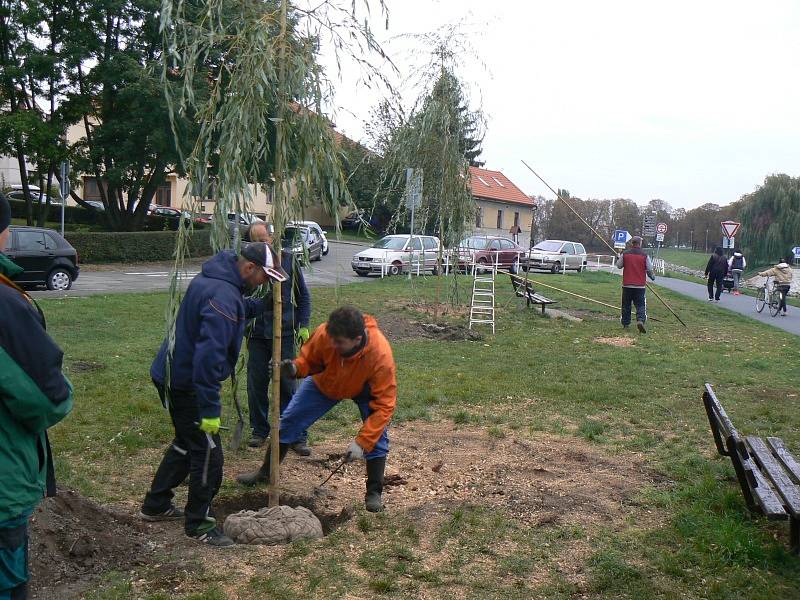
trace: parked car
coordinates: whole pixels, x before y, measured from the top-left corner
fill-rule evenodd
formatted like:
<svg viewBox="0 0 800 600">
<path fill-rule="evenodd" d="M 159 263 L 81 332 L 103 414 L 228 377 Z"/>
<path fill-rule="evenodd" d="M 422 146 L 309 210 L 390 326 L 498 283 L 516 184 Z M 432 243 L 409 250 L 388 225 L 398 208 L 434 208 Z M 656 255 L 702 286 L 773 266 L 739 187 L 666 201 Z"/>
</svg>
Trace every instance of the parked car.
<svg viewBox="0 0 800 600">
<path fill-rule="evenodd" d="M 322 252 L 323 256 L 329 254 L 329 245 L 327 237 L 324 231 L 319 224 L 313 221 L 292 221 L 287 224 L 287 226 L 298 226 L 307 228 L 316 233 L 321 239 L 323 247 L 323 251 Z"/>
<path fill-rule="evenodd" d="M 25 201 L 24 191 L 21 185 L 12 185 L 9 190 L 5 195 L 10 200 L 21 201 Z M 29 189 L 33 202 L 45 203 L 47 202 L 47 198 L 46 194 L 42 193 L 38 186 L 29 186 Z M 50 197 L 50 201 L 51 205 L 59 206 L 62 204 L 62 200 L 60 196 L 56 197 Z"/>
<path fill-rule="evenodd" d="M 498 236 L 477 235 L 466 238 L 460 242 L 457 248 L 459 267 L 468 268 L 471 264 L 485 265 L 496 264 L 499 268 L 508 269 L 515 274 L 519 269 L 520 257 L 527 252 L 523 247 L 517 244 L 510 239 Z"/>
<path fill-rule="evenodd" d="M 523 270 L 534 269 L 550 270 L 553 274 L 563 270 L 576 270 L 580 273 L 587 265 L 587 256 L 585 248 L 581 243 L 561 240 L 546 240 L 535 245 L 531 250 L 530 255 L 526 253 L 521 256 L 520 261 Z"/>
<path fill-rule="evenodd" d="M 155 216 L 158 216 L 177 219 L 181 217 L 183 213 L 179 209 L 165 206 L 152 206 L 150 209 L 148 214 Z"/>
<path fill-rule="evenodd" d="M 306 227 L 288 226 L 284 229 L 282 248 L 289 250 L 297 257 L 303 259 L 307 258 L 309 262 L 321 260 L 323 253 L 323 246 L 321 237 L 314 231 Z"/>
<path fill-rule="evenodd" d="M 364 222 L 364 217 L 365 211 L 362 209 L 358 209 L 350 212 L 341 220 L 340 224 L 342 229 L 359 229 Z"/>
<path fill-rule="evenodd" d="M 84 200 L 84 202 L 96 210 L 96 211 L 103 212 L 105 211 L 105 207 L 103 203 L 101 201 L 93 200 Z"/>
<path fill-rule="evenodd" d="M 27 286 L 44 285 L 51 290 L 68 290 L 79 274 L 78 258 L 76 250 L 56 231 L 48 229 L 31 227 L 10 226 L 9 247 L 3 252 L 25 271 L 14 280 L 19 284 Z"/>
<path fill-rule="evenodd" d="M 431 271 L 434 275 L 438 273 L 438 259 L 440 243 L 439 239 L 433 236 L 389 235 L 378 240 L 372 247 L 362 251 L 353 256 L 351 263 L 352 268 L 358 276 L 366 276 L 372 273 L 380 273 L 385 272 L 390 275 L 396 275 L 410 268 L 415 271 L 418 265 L 420 271 Z"/>
</svg>

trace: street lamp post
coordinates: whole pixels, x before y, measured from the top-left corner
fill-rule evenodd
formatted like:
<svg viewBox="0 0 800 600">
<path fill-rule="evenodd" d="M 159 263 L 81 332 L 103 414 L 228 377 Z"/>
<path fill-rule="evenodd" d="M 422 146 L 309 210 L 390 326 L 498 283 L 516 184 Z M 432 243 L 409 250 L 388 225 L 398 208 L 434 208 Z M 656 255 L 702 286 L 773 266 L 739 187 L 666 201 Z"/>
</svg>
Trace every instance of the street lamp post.
<svg viewBox="0 0 800 600">
<path fill-rule="evenodd" d="M 707 254 L 708 250 L 708 228 L 706 228 L 705 243 L 705 251 Z"/>
</svg>

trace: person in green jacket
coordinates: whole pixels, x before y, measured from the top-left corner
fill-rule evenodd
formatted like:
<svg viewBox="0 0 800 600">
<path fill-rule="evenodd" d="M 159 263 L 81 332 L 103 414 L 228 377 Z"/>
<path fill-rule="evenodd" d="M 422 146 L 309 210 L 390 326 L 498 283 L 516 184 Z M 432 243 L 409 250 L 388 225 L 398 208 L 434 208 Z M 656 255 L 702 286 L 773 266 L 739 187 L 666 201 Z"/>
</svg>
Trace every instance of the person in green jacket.
<svg viewBox="0 0 800 600">
<path fill-rule="evenodd" d="M 0 483 L 0 599 L 20 600 L 27 597 L 28 567 L 28 519 L 42 498 L 56 493 L 52 457 L 46 429 L 62 420 L 72 409 L 72 386 L 61 371 L 63 353 L 46 332 L 44 317 L 30 296 L 12 281 L 23 270 L 3 254 L 9 234 L 10 210 L 7 199 L 0 193 Z"/>
</svg>

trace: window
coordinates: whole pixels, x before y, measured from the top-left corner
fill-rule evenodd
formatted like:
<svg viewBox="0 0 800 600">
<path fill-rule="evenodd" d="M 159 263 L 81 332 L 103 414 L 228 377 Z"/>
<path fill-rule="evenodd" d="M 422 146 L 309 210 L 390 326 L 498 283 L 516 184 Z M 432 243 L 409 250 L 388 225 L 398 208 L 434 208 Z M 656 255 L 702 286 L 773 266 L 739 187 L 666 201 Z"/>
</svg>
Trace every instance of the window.
<svg viewBox="0 0 800 600">
<path fill-rule="evenodd" d="M 45 233 L 45 246 L 47 250 L 53 250 L 58 249 L 59 245 L 55 237 L 48 233 Z"/>
<path fill-rule="evenodd" d="M 562 249 L 567 255 L 574 255 L 575 253 L 575 249 L 573 244 L 571 243 L 565 243 Z"/>
<path fill-rule="evenodd" d="M 408 247 L 408 249 L 415 251 L 421 251 L 422 249 L 422 243 L 420 238 L 418 237 L 414 237 Z"/>
<path fill-rule="evenodd" d="M 494 251 L 500 250 L 500 241 L 498 240 L 493 240 L 489 246 L 489 250 Z"/>
<path fill-rule="evenodd" d="M 497 220 L 496 225 L 497 229 L 502 229 L 503 227 L 503 211 L 498 209 L 497 214 Z"/>
<path fill-rule="evenodd" d="M 394 250 L 402 250 L 405 246 L 407 239 L 404 237 L 399 236 L 395 237 L 391 237 L 387 236 L 377 241 L 373 246 L 373 248 L 381 249 Z"/>
<path fill-rule="evenodd" d="M 495 177 L 493 176 L 492 178 L 496 184 L 497 183 L 500 187 L 505 187 L 505 185 L 499 180 Z"/>
<path fill-rule="evenodd" d="M 501 249 L 504 250 L 511 250 L 515 248 L 515 245 L 511 240 L 503 239 L 501 241 L 500 239 Z"/>
<path fill-rule="evenodd" d="M 538 250 L 545 252 L 559 252 L 561 249 L 562 243 L 555 241 L 548 240 L 535 245 L 533 249 Z"/>
<path fill-rule="evenodd" d="M 489 183 L 487 183 L 487 181 L 480 176 L 477 177 L 483 185 L 487 187 L 491 187 Z"/>
<path fill-rule="evenodd" d="M 577 253 L 580 254 L 585 254 L 586 252 L 585 248 L 582 244 L 578 243 L 575 244 L 577 251 Z"/>
<path fill-rule="evenodd" d="M 434 238 L 430 237 L 424 237 L 423 240 L 423 246 L 426 251 L 434 251 L 438 250 L 438 246 L 437 242 Z"/>
<path fill-rule="evenodd" d="M 24 252 L 39 251 L 44 250 L 46 246 L 43 232 L 29 231 L 17 231 L 17 251 Z"/>
<path fill-rule="evenodd" d="M 476 228 L 480 228 L 484 225 L 482 225 L 483 210 L 481 207 L 477 207 L 476 210 L 476 220 L 475 224 Z"/>
<path fill-rule="evenodd" d="M 514 226 L 517 227 L 519 226 L 520 214 L 519 212 L 515 212 L 514 215 Z"/>
<path fill-rule="evenodd" d="M 83 177 L 83 199 L 89 201 L 89 200 L 100 201 L 102 200 L 98 184 L 95 177 Z"/>
<path fill-rule="evenodd" d="M 171 201 L 172 189 L 171 182 L 167 182 L 157 188 L 153 198 L 154 202 L 156 205 L 168 207 L 171 206 Z"/>
</svg>

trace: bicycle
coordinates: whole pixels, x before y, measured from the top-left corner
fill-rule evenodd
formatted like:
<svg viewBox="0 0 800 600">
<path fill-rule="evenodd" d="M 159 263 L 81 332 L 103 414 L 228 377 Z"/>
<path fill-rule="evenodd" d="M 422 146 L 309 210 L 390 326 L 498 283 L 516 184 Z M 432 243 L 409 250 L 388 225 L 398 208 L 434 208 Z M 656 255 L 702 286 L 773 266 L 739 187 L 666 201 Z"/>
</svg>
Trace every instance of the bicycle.
<svg viewBox="0 0 800 600">
<path fill-rule="evenodd" d="M 765 305 L 769 305 L 769 311 L 771 316 L 774 317 L 778 314 L 781 301 L 781 292 L 776 285 L 770 286 L 770 278 L 768 277 L 763 286 L 758 289 L 758 293 L 756 297 L 756 311 L 760 314 L 763 310 Z"/>
</svg>

